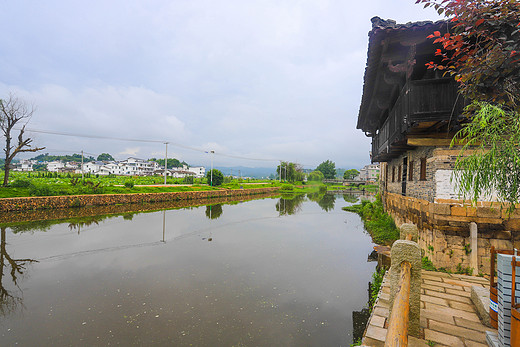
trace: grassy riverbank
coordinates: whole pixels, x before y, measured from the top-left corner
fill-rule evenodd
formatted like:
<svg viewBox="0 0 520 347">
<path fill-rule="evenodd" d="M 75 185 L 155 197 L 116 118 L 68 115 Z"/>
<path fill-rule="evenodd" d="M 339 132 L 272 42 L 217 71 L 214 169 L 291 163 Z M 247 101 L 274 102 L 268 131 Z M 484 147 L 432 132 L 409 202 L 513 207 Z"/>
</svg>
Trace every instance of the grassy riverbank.
<svg viewBox="0 0 520 347">
<path fill-rule="evenodd" d="M 375 201 L 372 202 L 365 200 L 359 204 L 343 207 L 343 210 L 357 213 L 362 217 L 365 227 L 372 237 L 375 243 L 380 244 L 391 245 L 395 240 L 399 239 L 400 234 L 392 217 L 385 212 L 380 197 L 378 196 Z"/>
<path fill-rule="evenodd" d="M 256 180 L 230 180 L 218 187 L 212 187 L 208 185 L 205 179 L 195 179 L 190 185 L 182 179 L 167 178 L 167 184 L 163 186 L 164 178 L 159 176 L 136 177 L 118 176 L 104 176 L 86 175 L 85 179 L 81 179 L 81 175 L 61 173 L 21 173 L 17 172 L 11 174 L 10 184 L 6 187 L 0 187 L 0 198 L 5 198 L 39 196 L 56 196 L 102 194 L 124 194 L 147 193 L 182 192 L 193 191 L 206 191 L 224 189 L 244 189 L 274 187 L 279 186 L 278 181 Z"/>
<path fill-rule="evenodd" d="M 275 187 L 281 187 L 281 191 L 288 193 L 323 193 L 328 190 L 349 192 L 364 189 L 368 192 L 377 192 L 377 186 L 373 185 L 357 187 L 326 184 L 319 182 L 301 182 L 287 183 L 274 180 L 244 179 L 233 179 L 226 176 L 223 185 L 216 187 L 211 187 L 205 178 L 193 179 L 172 178 L 168 177 L 165 186 L 163 177 L 159 176 L 99 176 L 86 174 L 83 180 L 79 174 L 40 172 L 11 172 L 10 183 L 7 187 L 0 187 L 0 198 L 6 198 L 40 196 L 60 196 L 75 195 L 155 193 L 175 192 L 206 191 L 224 189 L 245 189 Z M 0 173 L 0 179 L 4 176 Z"/>
</svg>

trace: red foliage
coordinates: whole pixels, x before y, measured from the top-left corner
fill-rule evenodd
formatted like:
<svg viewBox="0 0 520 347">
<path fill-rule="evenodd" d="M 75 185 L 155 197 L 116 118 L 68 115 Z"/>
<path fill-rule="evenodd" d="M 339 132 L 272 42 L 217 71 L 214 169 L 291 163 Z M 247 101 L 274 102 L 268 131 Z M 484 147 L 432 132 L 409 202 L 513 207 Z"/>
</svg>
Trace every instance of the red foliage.
<svg viewBox="0 0 520 347">
<path fill-rule="evenodd" d="M 438 12 L 450 19 L 448 33 L 442 36 L 440 32 L 436 31 L 427 37 L 433 39 L 433 44 L 440 44 L 442 48 L 436 50 L 435 55 L 441 58 L 439 62 L 432 61 L 426 64 L 429 69 L 433 68 L 446 71 L 455 77 L 460 84 L 460 91 L 470 99 L 490 102 L 504 105 L 519 110 L 520 104 L 520 2 L 516 0 L 417 0 L 416 3 L 424 4 L 424 7 L 434 7 Z"/>
</svg>

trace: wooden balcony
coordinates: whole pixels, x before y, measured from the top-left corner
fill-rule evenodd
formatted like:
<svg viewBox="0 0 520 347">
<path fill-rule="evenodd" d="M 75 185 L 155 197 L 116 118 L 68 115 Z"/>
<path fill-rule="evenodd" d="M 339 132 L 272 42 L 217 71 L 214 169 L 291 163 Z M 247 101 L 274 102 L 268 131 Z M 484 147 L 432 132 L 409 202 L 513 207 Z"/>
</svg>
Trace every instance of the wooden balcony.
<svg viewBox="0 0 520 347">
<path fill-rule="evenodd" d="M 372 141 L 372 160 L 376 162 L 389 160 L 410 148 L 406 143 L 406 137 L 409 133 L 420 131 L 427 135 L 439 129 L 438 124 L 453 122 L 455 125 L 464 106 L 464 99 L 458 95 L 456 82 L 452 78 L 441 79 L 410 81 L 404 86 L 400 95 L 393 106 L 384 122 L 378 130 Z"/>
</svg>

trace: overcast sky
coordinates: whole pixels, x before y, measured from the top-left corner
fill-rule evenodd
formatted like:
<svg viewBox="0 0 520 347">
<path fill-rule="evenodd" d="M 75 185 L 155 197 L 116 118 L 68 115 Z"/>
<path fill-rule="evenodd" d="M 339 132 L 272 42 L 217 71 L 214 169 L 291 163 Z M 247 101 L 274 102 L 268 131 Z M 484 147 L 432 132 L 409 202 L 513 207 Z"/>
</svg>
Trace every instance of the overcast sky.
<svg viewBox="0 0 520 347">
<path fill-rule="evenodd" d="M 401 22 L 440 19 L 434 11 L 415 4 L 415 0 L 315 1 L 192 0 L 182 1 L 143 0 L 77 1 L 24 1 L 0 0 L 0 98 L 12 92 L 38 108 L 29 125 L 30 129 L 81 135 L 164 141 L 169 141 L 168 155 L 195 165 L 209 165 L 211 159 L 203 150 L 215 150 L 214 165 L 222 166 L 276 167 L 276 160 L 296 161 L 311 169 L 328 158 L 343 168 L 359 168 L 369 163 L 370 140 L 356 126 L 361 95 L 371 17 L 376 16 Z M 83 150 L 96 156 L 107 151 L 119 160 L 133 155 L 141 158 L 164 157 L 165 144 L 41 134 L 31 133 L 37 145 L 48 147 L 44 152 L 66 154 Z"/>
</svg>

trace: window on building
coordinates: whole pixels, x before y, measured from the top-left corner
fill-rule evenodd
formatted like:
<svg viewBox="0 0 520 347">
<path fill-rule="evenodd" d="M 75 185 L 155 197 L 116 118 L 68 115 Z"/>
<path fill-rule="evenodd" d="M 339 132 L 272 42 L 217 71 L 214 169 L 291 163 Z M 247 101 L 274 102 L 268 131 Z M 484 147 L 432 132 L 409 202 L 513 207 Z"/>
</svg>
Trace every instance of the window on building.
<svg viewBox="0 0 520 347">
<path fill-rule="evenodd" d="M 392 182 L 395 182 L 395 166 L 392 166 Z"/>
<path fill-rule="evenodd" d="M 411 181 L 413 181 L 413 174 L 414 162 L 415 161 L 411 160 L 409 166 L 409 176 L 408 180 Z"/>
<path fill-rule="evenodd" d="M 402 181 L 401 180 L 402 172 L 402 167 L 403 166 L 399 165 L 398 170 L 398 182 Z"/>
<path fill-rule="evenodd" d="M 420 179 L 421 181 L 425 181 L 426 179 L 426 158 L 421 158 L 420 171 Z"/>
</svg>

